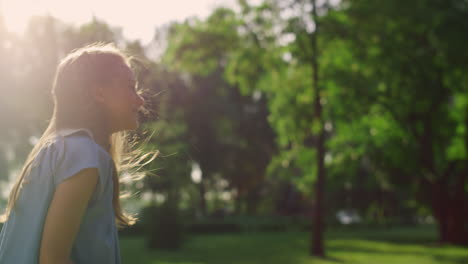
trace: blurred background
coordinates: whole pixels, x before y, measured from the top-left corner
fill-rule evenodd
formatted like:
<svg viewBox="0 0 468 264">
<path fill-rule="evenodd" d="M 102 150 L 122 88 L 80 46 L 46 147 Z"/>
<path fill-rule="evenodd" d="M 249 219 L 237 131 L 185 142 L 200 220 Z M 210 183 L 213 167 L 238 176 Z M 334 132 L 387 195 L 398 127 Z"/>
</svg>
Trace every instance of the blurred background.
<svg viewBox="0 0 468 264">
<path fill-rule="evenodd" d="M 141 116 L 142 125 L 134 134 L 151 136 L 143 149 L 161 151 L 161 155 L 145 168 L 153 173 L 139 182 L 131 182 L 122 174 L 123 189 L 134 194 L 123 203 L 127 211 L 138 214 L 140 220 L 135 226 L 119 231 L 122 263 L 180 264 L 249 263 L 468 263 L 468 0 L 227 0 L 115 1 L 1 0 L 0 6 L 0 209 L 4 210 L 12 182 L 30 150 L 46 127 L 52 113 L 51 84 L 57 64 L 71 50 L 97 41 L 112 42 L 141 59 L 134 69 L 151 113 Z"/>
</svg>

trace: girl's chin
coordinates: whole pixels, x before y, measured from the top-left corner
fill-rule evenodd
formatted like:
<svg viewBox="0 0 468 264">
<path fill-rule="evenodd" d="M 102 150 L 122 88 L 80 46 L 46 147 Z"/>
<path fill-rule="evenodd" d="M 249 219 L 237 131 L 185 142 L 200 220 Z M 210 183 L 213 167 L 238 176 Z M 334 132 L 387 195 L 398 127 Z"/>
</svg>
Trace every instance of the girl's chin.
<svg viewBox="0 0 468 264">
<path fill-rule="evenodd" d="M 135 120 L 136 121 L 130 122 L 122 127 L 122 128 L 118 130 L 120 131 L 134 130 L 137 129 L 139 126 L 139 121 Z"/>
<path fill-rule="evenodd" d="M 135 120 L 132 124 L 131 128 L 132 126 L 131 130 L 137 129 L 138 128 L 140 124 L 138 120 Z"/>
</svg>

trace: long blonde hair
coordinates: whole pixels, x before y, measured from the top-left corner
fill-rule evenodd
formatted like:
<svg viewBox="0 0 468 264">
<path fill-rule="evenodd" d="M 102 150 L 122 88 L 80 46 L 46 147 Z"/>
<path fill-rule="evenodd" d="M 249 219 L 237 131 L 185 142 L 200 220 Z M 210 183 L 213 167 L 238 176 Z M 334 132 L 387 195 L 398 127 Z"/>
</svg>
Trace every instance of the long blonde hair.
<svg viewBox="0 0 468 264">
<path fill-rule="evenodd" d="M 95 43 L 76 50 L 69 54 L 62 60 L 57 68 L 52 89 L 52 95 L 54 103 L 54 111 L 48 126 L 29 154 L 11 191 L 5 211 L 0 217 L 0 222 L 3 223 L 7 221 L 11 211 L 15 209 L 15 205 L 23 185 L 29 181 L 23 179 L 30 173 L 32 163 L 42 148 L 47 145 L 58 129 L 66 128 L 80 116 L 81 107 L 89 97 L 89 90 L 96 85 L 109 83 L 112 79 L 112 70 L 117 65 L 123 63 L 129 68 L 134 57 L 128 55 L 111 44 Z M 129 193 L 121 193 L 120 184 L 123 180 L 118 175 L 125 171 L 132 181 L 138 181 L 147 175 L 148 171 L 142 171 L 143 167 L 155 159 L 159 151 L 143 153 L 140 149 L 133 148 L 138 142 L 136 137 L 130 138 L 131 134 L 125 131 L 121 131 L 111 134 L 110 139 L 110 154 L 114 162 L 113 177 L 114 188 L 113 193 L 113 205 L 117 227 L 121 228 L 135 224 L 138 219 L 134 216 L 126 213 L 122 210 L 120 200 L 130 197 Z"/>
</svg>

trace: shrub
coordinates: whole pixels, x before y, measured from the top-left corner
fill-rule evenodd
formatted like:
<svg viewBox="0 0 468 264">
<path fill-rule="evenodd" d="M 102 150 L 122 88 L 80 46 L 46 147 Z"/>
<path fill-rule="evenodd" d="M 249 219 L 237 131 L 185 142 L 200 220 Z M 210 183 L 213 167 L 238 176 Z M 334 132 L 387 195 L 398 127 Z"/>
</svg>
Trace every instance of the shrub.
<svg viewBox="0 0 468 264">
<path fill-rule="evenodd" d="M 178 249 L 182 246 L 183 240 L 183 225 L 181 222 L 180 215 L 177 206 L 169 202 L 165 202 L 163 205 L 159 206 L 152 205 L 143 209 L 143 223 L 146 236 L 146 240 L 148 248 L 167 249 Z"/>
</svg>

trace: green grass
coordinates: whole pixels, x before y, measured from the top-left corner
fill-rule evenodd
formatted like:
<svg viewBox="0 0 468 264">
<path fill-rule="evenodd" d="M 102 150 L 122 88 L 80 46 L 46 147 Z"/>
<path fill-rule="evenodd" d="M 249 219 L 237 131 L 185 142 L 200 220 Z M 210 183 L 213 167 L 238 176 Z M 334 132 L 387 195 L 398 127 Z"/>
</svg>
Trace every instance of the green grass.
<svg viewBox="0 0 468 264">
<path fill-rule="evenodd" d="M 308 256 L 309 232 L 254 233 L 226 234 L 218 235 L 201 235 L 193 236 L 186 241 L 182 250 L 178 251 L 169 251 L 161 250 L 151 251 L 146 249 L 144 239 L 140 237 L 121 237 L 121 247 L 122 263 L 127 264 L 225 264 L 233 263 L 246 264 L 260 263 L 275 264 L 330 264 L 334 263 L 371 264 L 432 264 L 438 263 L 457 264 L 468 263 L 468 248 L 452 246 L 438 246 L 436 242 L 436 234 L 434 228 L 396 228 L 392 229 L 351 229 L 335 230 L 327 233 L 326 239 L 327 258 L 323 259 Z"/>
</svg>

